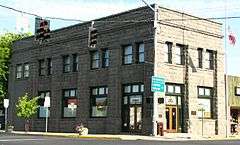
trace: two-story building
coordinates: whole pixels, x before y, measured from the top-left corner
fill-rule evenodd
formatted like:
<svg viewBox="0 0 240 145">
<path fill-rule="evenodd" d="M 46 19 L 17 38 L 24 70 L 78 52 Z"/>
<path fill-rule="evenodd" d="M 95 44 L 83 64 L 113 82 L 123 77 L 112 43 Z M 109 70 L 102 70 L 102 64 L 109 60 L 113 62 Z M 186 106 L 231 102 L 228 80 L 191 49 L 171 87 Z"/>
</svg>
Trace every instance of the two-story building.
<svg viewBox="0 0 240 145">
<path fill-rule="evenodd" d="M 216 22 L 203 19 L 187 14 L 154 5 L 156 12 L 152 11 L 149 7 L 143 7 L 94 20 L 94 26 L 98 31 L 97 44 L 95 48 L 88 47 L 88 41 L 90 22 L 83 23 L 52 31 L 50 40 L 41 44 L 37 43 L 34 37 L 29 37 L 14 43 L 13 52 L 11 60 L 9 80 L 10 119 L 16 130 L 24 130 L 24 122 L 16 116 L 16 110 L 15 106 L 20 96 L 27 92 L 32 96 L 40 96 L 38 114 L 31 122 L 31 130 L 36 131 L 44 131 L 46 110 L 43 106 L 44 97 L 51 96 L 51 106 L 49 110 L 49 131 L 60 132 L 73 132 L 76 125 L 82 123 L 89 128 L 90 133 L 114 133 L 129 132 L 145 134 L 152 134 L 153 126 L 153 108 L 158 109 L 157 120 L 163 120 L 164 132 L 188 132 L 194 134 L 201 134 L 202 127 L 205 135 L 224 135 L 226 121 L 225 117 L 224 78 L 224 51 L 222 43 L 222 25 Z M 160 97 L 151 91 L 151 76 L 161 76 L 165 78 L 164 104 L 157 103 L 158 106 L 164 105 L 164 107 L 153 107 L 153 97 Z"/>
<path fill-rule="evenodd" d="M 228 92 L 227 90 L 228 96 L 228 105 L 230 108 L 230 119 L 231 131 L 233 134 L 237 132 L 239 133 L 240 131 L 240 98 L 240 77 L 236 76 L 227 76 L 227 86 Z"/>
</svg>

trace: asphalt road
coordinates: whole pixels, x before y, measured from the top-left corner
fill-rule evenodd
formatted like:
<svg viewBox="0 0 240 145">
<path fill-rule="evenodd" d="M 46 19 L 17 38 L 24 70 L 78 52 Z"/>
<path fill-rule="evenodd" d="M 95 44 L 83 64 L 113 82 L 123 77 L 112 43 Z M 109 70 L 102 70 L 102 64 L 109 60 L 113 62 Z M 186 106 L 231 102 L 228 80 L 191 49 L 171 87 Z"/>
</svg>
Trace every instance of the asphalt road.
<svg viewBox="0 0 240 145">
<path fill-rule="evenodd" d="M 132 141 L 112 140 L 103 140 L 85 139 L 67 138 L 53 137 L 33 136 L 18 136 L 4 135 L 0 135 L 0 145 L 240 145 L 240 141 L 177 141 L 179 142 L 171 141 L 167 141 L 169 142 L 163 141 L 144 141 L 140 140 L 136 141 Z"/>
</svg>

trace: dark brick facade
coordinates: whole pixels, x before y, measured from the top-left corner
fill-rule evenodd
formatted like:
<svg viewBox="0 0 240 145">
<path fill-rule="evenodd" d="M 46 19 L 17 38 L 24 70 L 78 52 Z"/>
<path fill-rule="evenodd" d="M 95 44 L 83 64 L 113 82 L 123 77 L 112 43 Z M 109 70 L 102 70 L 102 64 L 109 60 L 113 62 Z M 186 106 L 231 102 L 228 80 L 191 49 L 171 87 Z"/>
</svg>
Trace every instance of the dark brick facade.
<svg viewBox="0 0 240 145">
<path fill-rule="evenodd" d="M 144 7 L 125 12 L 96 20 L 94 25 L 98 30 L 98 43 L 96 48 L 88 48 L 88 29 L 92 22 L 83 23 L 60 29 L 52 32 L 50 40 L 40 45 L 34 41 L 34 37 L 23 39 L 14 43 L 13 53 L 11 61 L 9 80 L 9 89 L 10 107 L 9 111 L 11 123 L 15 126 L 15 130 L 24 130 L 24 121 L 20 119 L 16 116 L 16 110 L 15 105 L 21 95 L 28 93 L 32 96 L 37 96 L 39 91 L 51 90 L 51 106 L 50 111 L 51 115 L 49 121 L 49 131 L 60 132 L 73 132 L 75 126 L 81 122 L 89 128 L 90 133 L 119 133 L 122 131 L 121 110 L 123 84 L 132 83 L 143 83 L 145 87 L 144 90 L 142 116 L 142 134 L 150 134 L 152 130 L 151 104 L 146 103 L 146 97 L 152 96 L 150 89 L 150 79 L 153 74 L 153 50 L 154 46 L 153 39 L 153 24 L 151 21 L 147 22 L 145 20 L 154 20 L 154 13 L 148 7 Z M 108 99 L 108 110 L 106 118 L 90 118 L 90 87 L 107 85 L 109 90 Z M 78 105 L 76 118 L 62 118 L 62 89 L 77 88 Z M 110 67 L 90 70 L 90 52 L 94 50 L 100 50 L 108 47 L 110 54 Z M 79 54 L 79 71 L 75 72 L 63 73 L 63 55 L 69 54 L 72 61 L 72 54 Z M 46 59 L 51 57 L 53 66 L 53 74 L 48 76 L 39 76 L 39 67 L 38 60 L 42 59 Z M 134 63 L 130 65 L 122 65 L 122 55 L 123 51 L 122 46 L 129 44 L 133 45 L 133 54 Z M 25 79 L 16 79 L 16 65 L 26 63 L 27 61 L 30 65 L 30 77 Z M 136 48 L 138 42 L 143 42 L 145 47 L 145 59 L 146 63 L 140 64 L 136 63 Z M 45 120 L 36 117 L 31 120 L 32 131 L 44 131 Z M 126 22 L 126 21 L 135 20 L 139 22 Z M 142 23 L 138 21 L 144 20 Z"/>
</svg>

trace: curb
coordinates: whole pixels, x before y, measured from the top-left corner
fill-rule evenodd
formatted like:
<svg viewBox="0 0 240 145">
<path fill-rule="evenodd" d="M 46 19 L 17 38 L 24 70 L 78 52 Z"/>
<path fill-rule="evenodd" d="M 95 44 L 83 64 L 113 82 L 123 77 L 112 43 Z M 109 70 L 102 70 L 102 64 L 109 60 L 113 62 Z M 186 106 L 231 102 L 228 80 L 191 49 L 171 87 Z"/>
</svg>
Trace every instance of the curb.
<svg viewBox="0 0 240 145">
<path fill-rule="evenodd" d="M 6 132 L 1 132 L 0 135 L 2 134 L 11 135 L 17 135 L 32 136 L 41 136 L 56 137 L 74 138 L 88 139 L 103 140 L 123 140 L 122 138 L 118 137 L 110 137 L 98 136 L 90 135 L 82 136 L 77 134 L 75 135 L 69 135 L 59 134 L 43 133 L 33 133 L 23 132 L 19 133 L 13 132 L 12 133 Z"/>
</svg>

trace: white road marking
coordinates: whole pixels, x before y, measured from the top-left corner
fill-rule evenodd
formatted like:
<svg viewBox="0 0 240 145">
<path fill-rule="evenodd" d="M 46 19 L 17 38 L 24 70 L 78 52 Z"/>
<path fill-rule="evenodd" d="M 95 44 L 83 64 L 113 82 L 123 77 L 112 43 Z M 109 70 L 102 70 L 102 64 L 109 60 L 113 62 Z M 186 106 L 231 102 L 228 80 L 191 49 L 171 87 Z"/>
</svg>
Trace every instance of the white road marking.
<svg viewBox="0 0 240 145">
<path fill-rule="evenodd" d="M 12 142 L 25 141 L 35 141 L 48 140 L 46 139 L 4 139 L 0 140 L 0 142 Z"/>
</svg>

